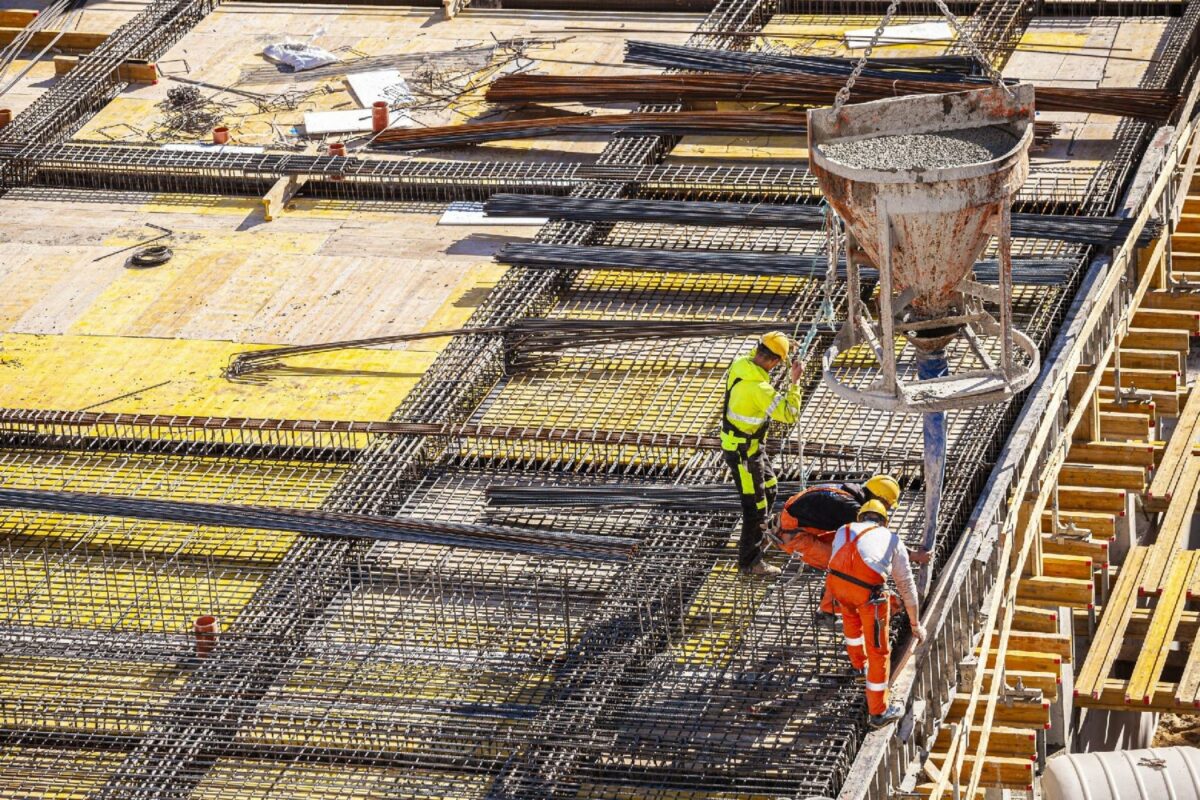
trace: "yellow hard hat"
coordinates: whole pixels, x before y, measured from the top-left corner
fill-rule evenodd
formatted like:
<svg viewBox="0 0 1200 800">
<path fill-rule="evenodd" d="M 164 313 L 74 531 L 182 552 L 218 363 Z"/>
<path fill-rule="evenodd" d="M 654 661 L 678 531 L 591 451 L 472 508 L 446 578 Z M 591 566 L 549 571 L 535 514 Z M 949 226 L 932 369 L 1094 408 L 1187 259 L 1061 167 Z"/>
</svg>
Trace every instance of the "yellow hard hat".
<svg viewBox="0 0 1200 800">
<path fill-rule="evenodd" d="M 772 331 L 763 335 L 759 343 L 765 347 L 781 359 L 786 360 L 788 357 L 790 346 L 789 340 L 785 333 L 778 331 Z"/>
<path fill-rule="evenodd" d="M 892 477 L 888 475 L 877 475 L 872 477 L 865 483 L 864 488 L 890 508 L 896 506 L 901 493 L 901 488 L 898 482 Z"/>
<path fill-rule="evenodd" d="M 858 514 L 858 519 L 861 520 L 868 514 L 874 514 L 880 516 L 886 524 L 889 518 L 889 513 L 887 508 L 884 503 L 878 500 L 872 499 L 863 504 L 860 508 Z"/>
</svg>

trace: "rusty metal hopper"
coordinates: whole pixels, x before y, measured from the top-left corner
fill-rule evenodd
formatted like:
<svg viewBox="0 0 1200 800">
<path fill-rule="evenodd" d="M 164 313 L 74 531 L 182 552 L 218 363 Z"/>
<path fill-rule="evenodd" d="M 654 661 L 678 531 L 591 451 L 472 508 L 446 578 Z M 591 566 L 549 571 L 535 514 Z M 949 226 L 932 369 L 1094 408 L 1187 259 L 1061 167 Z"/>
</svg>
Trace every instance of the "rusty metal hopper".
<svg viewBox="0 0 1200 800">
<path fill-rule="evenodd" d="M 836 112 L 831 108 L 808 111 L 810 166 L 825 195 L 873 267 L 884 267 L 889 260 L 893 292 L 909 292 L 909 305 L 920 318 L 938 318 L 948 309 L 956 286 L 965 278 L 987 243 L 997 216 L 1023 183 L 1028 173 L 1028 150 L 1034 130 L 1033 86 L 1027 84 L 1008 88 L 992 87 L 942 95 L 908 96 L 845 106 Z M 1015 136 L 1012 150 L 993 160 L 949 168 L 887 170 L 856 168 L 827 158 L 822 145 L 899 134 L 920 134 L 983 127 L 1000 126 Z M 881 215 L 890 220 L 890 236 L 882 236 Z"/>
</svg>

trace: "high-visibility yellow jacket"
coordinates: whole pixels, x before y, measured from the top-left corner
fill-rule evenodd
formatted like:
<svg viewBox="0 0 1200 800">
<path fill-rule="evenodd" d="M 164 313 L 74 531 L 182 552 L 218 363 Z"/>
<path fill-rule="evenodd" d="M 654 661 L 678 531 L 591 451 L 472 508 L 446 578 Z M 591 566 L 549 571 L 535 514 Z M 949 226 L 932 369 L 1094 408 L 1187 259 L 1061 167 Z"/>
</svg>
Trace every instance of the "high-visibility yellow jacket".
<svg viewBox="0 0 1200 800">
<path fill-rule="evenodd" d="M 798 385 L 793 385 L 784 393 L 777 392 L 772 385 L 767 371 L 754 362 L 752 354 L 733 361 L 726 373 L 726 390 L 721 439 L 723 449 L 729 451 L 743 449 L 747 455 L 756 454 L 772 419 L 787 424 L 794 423 L 800 415 L 802 392 Z"/>
</svg>

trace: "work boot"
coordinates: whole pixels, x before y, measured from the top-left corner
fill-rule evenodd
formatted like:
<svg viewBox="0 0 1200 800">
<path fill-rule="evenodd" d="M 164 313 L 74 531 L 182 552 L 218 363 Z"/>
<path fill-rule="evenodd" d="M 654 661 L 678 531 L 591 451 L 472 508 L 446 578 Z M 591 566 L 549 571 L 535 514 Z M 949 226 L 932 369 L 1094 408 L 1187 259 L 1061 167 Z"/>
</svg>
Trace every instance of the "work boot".
<svg viewBox="0 0 1200 800">
<path fill-rule="evenodd" d="M 838 629 L 838 616 L 832 613 L 818 610 L 815 615 L 816 624 L 820 627 L 828 630 L 835 631 Z"/>
<path fill-rule="evenodd" d="M 765 562 L 760 558 L 749 567 L 744 567 L 740 569 L 741 574 L 758 577 L 776 577 L 780 575 L 782 571 L 780 568 Z"/>
<path fill-rule="evenodd" d="M 848 673 L 852 676 L 856 683 L 863 684 L 866 682 L 867 667 L 857 668 L 852 666 L 848 669 Z"/>
<path fill-rule="evenodd" d="M 881 714 L 868 716 L 868 724 L 873 728 L 877 729 L 903 718 L 905 714 L 905 707 L 897 703 L 893 703 Z"/>
</svg>

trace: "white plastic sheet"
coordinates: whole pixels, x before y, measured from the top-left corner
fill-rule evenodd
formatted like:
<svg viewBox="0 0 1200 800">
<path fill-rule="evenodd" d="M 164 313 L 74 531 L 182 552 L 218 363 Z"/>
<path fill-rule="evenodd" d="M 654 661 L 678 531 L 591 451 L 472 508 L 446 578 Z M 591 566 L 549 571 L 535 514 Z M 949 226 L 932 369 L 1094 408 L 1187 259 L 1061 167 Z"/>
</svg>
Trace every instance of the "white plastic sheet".
<svg viewBox="0 0 1200 800">
<path fill-rule="evenodd" d="M 316 68 L 337 62 L 339 58 L 328 51 L 314 45 L 302 43 L 275 43 L 264 48 L 263 55 L 269 60 L 292 67 L 297 72 Z"/>
</svg>

